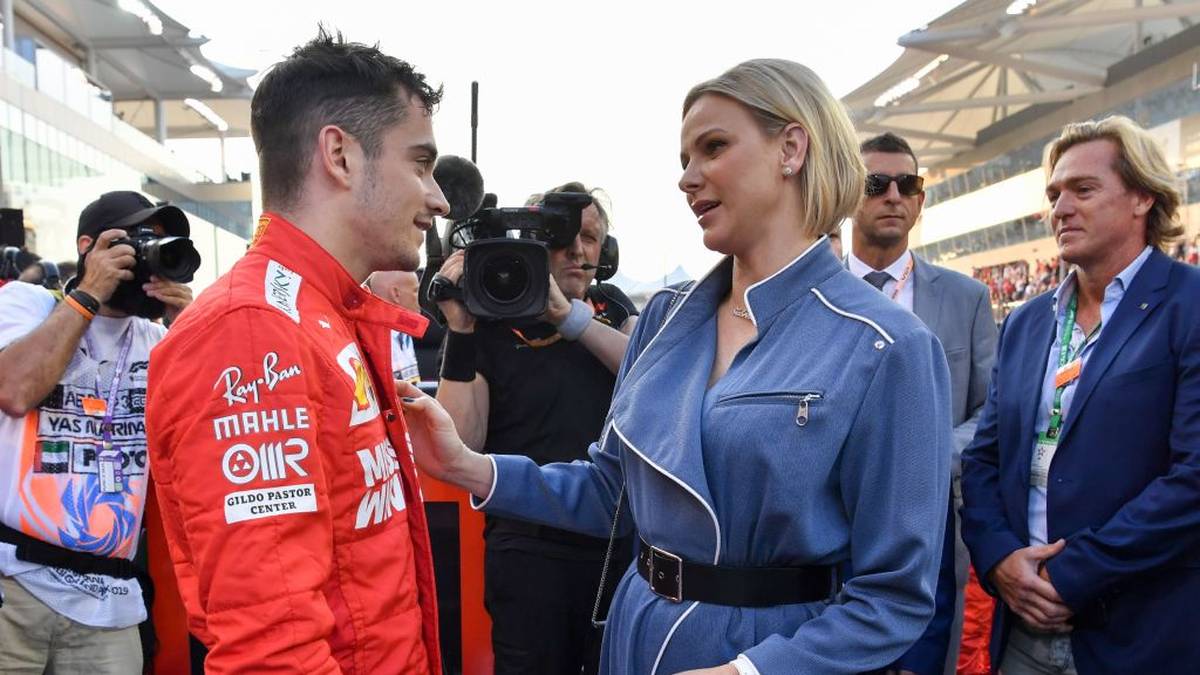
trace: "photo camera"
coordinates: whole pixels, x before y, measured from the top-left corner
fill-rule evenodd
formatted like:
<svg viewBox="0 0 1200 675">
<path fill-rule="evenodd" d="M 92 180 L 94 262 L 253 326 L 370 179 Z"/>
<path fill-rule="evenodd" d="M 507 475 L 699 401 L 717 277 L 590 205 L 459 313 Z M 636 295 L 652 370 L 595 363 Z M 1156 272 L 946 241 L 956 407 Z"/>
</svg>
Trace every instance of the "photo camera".
<svg viewBox="0 0 1200 675">
<path fill-rule="evenodd" d="M 162 301 L 148 296 L 142 288 L 143 284 L 150 282 L 152 276 L 178 283 L 190 283 L 201 264 L 201 256 L 187 236 L 161 236 L 149 225 L 142 224 L 128 227 L 128 236 L 111 241 L 109 246 L 129 245 L 135 252 L 134 278 L 120 283 L 106 304 L 125 313 L 153 320 L 164 316 L 166 307 Z M 81 259 L 77 279 L 83 279 L 86 265 L 86 256 Z"/>
<path fill-rule="evenodd" d="M 192 281 L 195 273 L 201 265 L 201 258 L 189 237 L 161 236 L 155 233 L 152 227 L 142 225 L 131 229 L 128 237 L 111 241 L 110 246 L 127 245 L 134 249 L 136 262 L 134 270 L 135 277 L 134 282 L 140 285 L 149 282 L 151 275 L 173 282 L 187 283 Z"/>
</svg>

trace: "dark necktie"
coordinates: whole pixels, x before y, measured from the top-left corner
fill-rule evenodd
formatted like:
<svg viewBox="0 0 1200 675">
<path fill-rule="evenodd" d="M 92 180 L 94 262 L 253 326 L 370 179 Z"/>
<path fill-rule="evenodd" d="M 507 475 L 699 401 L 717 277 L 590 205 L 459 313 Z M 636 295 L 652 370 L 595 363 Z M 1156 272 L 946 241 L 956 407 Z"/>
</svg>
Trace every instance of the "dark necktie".
<svg viewBox="0 0 1200 675">
<path fill-rule="evenodd" d="M 866 274 L 863 279 L 882 292 L 883 287 L 888 280 L 892 279 L 892 277 L 888 272 L 882 271 L 873 271 Z"/>
</svg>

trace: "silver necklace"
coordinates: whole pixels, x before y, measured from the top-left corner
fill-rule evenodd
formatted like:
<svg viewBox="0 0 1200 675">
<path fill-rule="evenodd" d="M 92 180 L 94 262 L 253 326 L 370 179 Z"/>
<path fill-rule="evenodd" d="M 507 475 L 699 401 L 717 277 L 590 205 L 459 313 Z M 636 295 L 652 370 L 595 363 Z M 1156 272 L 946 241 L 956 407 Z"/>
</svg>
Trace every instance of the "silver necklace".
<svg viewBox="0 0 1200 675">
<path fill-rule="evenodd" d="M 734 316 L 738 318 L 750 320 L 750 314 L 748 309 L 741 307 L 735 306 L 731 306 L 731 311 Z"/>
</svg>

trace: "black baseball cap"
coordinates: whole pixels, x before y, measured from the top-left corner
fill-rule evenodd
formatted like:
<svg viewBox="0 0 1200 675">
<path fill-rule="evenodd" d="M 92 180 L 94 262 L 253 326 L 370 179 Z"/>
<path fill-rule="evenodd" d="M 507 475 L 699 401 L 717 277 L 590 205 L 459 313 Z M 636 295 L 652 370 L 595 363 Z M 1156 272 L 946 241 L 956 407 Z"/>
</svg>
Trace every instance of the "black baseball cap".
<svg viewBox="0 0 1200 675">
<path fill-rule="evenodd" d="M 140 193 L 132 191 L 114 191 L 106 193 L 83 209 L 79 217 L 77 237 L 88 236 L 95 238 L 104 231 L 110 229 L 127 229 L 153 219 L 158 220 L 162 225 L 166 236 L 188 237 L 190 233 L 190 225 L 184 212 L 176 206 L 165 204 L 157 206 Z"/>
</svg>

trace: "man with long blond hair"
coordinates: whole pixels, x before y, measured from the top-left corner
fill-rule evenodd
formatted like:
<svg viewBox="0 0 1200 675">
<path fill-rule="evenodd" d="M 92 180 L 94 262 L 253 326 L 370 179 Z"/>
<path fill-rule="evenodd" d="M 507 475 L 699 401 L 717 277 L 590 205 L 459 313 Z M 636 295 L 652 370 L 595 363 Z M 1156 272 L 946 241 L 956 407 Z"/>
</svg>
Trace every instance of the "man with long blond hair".
<svg viewBox="0 0 1200 675">
<path fill-rule="evenodd" d="M 1046 163 L 1051 222 L 1062 259 L 1075 267 L 1055 291 L 1029 301 L 1010 316 L 1000 334 L 996 367 L 976 437 L 963 455 L 963 535 L 985 588 L 998 597 L 991 646 L 992 665 L 1010 675 L 1029 673 L 1193 673 L 1200 654 L 1194 626 L 1179 619 L 1190 614 L 1200 597 L 1200 308 L 1200 271 L 1171 260 L 1163 251 L 1182 232 L 1175 218 L 1181 197 L 1174 177 L 1153 137 L 1125 117 L 1070 124 L 1048 148 Z"/>
</svg>

